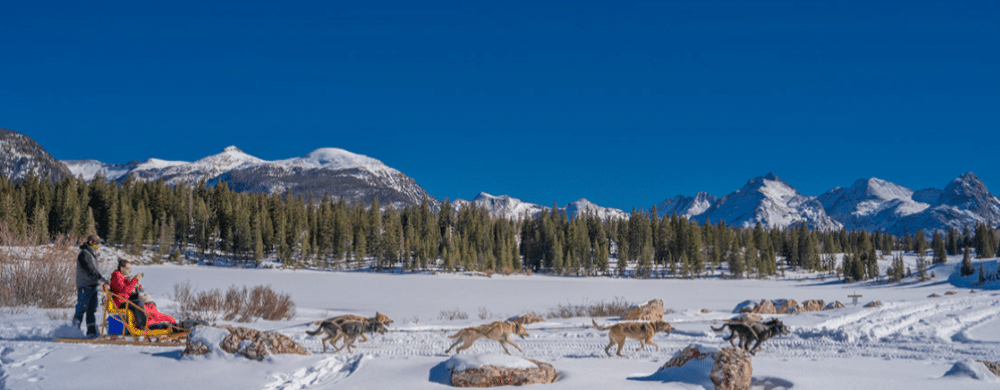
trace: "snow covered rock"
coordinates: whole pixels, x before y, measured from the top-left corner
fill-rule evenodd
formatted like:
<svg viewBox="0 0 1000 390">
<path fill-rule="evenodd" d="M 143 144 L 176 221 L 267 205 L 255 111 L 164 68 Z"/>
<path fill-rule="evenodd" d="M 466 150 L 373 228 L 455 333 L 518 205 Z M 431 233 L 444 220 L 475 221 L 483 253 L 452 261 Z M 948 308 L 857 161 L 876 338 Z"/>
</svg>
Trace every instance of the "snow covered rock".
<svg viewBox="0 0 1000 390">
<path fill-rule="evenodd" d="M 1000 382 L 996 376 L 1000 376 L 1000 364 L 987 361 L 969 359 L 956 362 L 949 371 L 944 374 L 944 377 L 964 377 L 987 382 Z"/>
<path fill-rule="evenodd" d="M 749 352 L 745 350 L 737 348 L 723 348 L 720 352 L 715 355 L 715 362 L 712 367 L 710 377 L 717 390 L 724 390 L 749 389 L 751 384 L 753 368 L 751 356 Z"/>
<path fill-rule="evenodd" d="M 769 314 L 777 314 L 779 313 L 773 301 L 766 299 L 762 299 L 760 302 L 752 306 L 746 303 L 753 301 L 745 301 L 738 305 L 734 312 L 738 313 L 746 313 Z"/>
<path fill-rule="evenodd" d="M 552 364 L 501 354 L 482 354 L 478 355 L 456 355 L 446 362 L 446 366 L 451 373 L 452 387 L 474 387 L 478 388 L 502 386 L 517 386 L 529 384 L 545 384 L 553 382 L 556 377 L 556 372 Z"/>
<path fill-rule="evenodd" d="M 621 315 L 621 320 L 656 321 L 661 320 L 664 313 L 664 305 L 662 300 L 654 299 L 643 305 L 627 308 L 625 314 Z"/>
<path fill-rule="evenodd" d="M 977 362 L 981 363 L 987 367 L 995 376 L 1000 377 L 1000 362 L 993 362 L 981 360 L 977 360 Z"/>
<path fill-rule="evenodd" d="M 775 308 L 777 314 L 784 314 L 789 313 L 800 304 L 794 299 L 777 299 L 772 301 Z"/>
<path fill-rule="evenodd" d="M 863 306 L 865 308 L 871 308 L 878 307 L 882 306 L 882 302 L 880 300 L 876 300 L 876 301 L 871 302 Z"/>
<path fill-rule="evenodd" d="M 668 382 L 679 382 L 695 384 L 706 388 L 723 389 L 750 389 L 752 374 L 752 363 L 751 356 L 747 351 L 736 348 L 727 348 L 721 349 L 697 344 L 693 344 L 675 354 L 653 377 Z"/>
<path fill-rule="evenodd" d="M 825 301 L 816 299 L 810 299 L 812 300 L 807 300 L 792 309 L 789 313 L 795 314 L 803 312 L 808 312 L 819 311 L 823 310 L 825 306 Z"/>
<path fill-rule="evenodd" d="M 249 359 L 259 361 L 272 354 L 292 354 L 309 355 L 309 353 L 287 336 L 277 333 L 267 333 L 252 329 L 241 327 L 223 325 L 219 327 L 209 327 L 205 326 L 197 327 L 191 332 L 183 355 L 192 356 L 211 354 L 222 355 L 242 355 Z"/>
<path fill-rule="evenodd" d="M 825 310 L 829 310 L 845 308 L 846 306 L 842 303 L 839 301 L 835 301 L 825 305 L 827 306 L 822 309 Z"/>
</svg>

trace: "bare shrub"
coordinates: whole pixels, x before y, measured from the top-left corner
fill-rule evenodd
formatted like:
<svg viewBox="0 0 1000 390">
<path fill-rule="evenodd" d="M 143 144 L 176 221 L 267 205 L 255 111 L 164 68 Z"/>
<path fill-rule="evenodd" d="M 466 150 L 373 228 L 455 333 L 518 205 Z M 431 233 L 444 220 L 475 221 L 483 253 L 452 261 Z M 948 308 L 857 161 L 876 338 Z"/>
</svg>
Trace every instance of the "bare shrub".
<svg viewBox="0 0 1000 390">
<path fill-rule="evenodd" d="M 442 310 L 439 315 L 439 319 L 452 321 L 455 320 L 464 320 L 468 318 L 467 314 L 458 308 L 452 310 Z"/>
<path fill-rule="evenodd" d="M 193 319 L 213 322 L 219 319 L 244 323 L 253 321 L 257 319 L 272 320 L 291 319 L 296 315 L 295 304 L 288 294 L 280 294 L 273 291 L 270 286 L 256 286 L 250 289 L 246 287 L 230 286 L 224 294 L 218 289 L 195 292 L 189 282 L 174 285 L 174 300 L 178 302 L 178 310 L 181 316 Z"/>
<path fill-rule="evenodd" d="M 75 277 L 75 266 L 76 252 L 71 248 L 56 246 L 46 246 L 44 247 L 17 247 L 10 250 L 0 252 L 0 306 L 36 306 L 42 308 L 65 308 L 74 306 L 76 298 Z"/>
<path fill-rule="evenodd" d="M 602 301 L 590 303 L 585 302 L 579 305 L 567 304 L 566 305 L 560 304 L 555 309 L 551 309 L 544 317 L 551 319 L 556 318 L 591 317 L 619 317 L 623 315 L 629 307 L 633 305 L 625 300 L 624 297 L 615 297 L 612 301 L 608 302 Z M 672 311 L 664 311 L 667 313 Z"/>
<path fill-rule="evenodd" d="M 479 310 L 479 318 L 483 320 L 490 318 L 492 315 L 488 310 L 486 307 L 480 307 Z"/>
</svg>

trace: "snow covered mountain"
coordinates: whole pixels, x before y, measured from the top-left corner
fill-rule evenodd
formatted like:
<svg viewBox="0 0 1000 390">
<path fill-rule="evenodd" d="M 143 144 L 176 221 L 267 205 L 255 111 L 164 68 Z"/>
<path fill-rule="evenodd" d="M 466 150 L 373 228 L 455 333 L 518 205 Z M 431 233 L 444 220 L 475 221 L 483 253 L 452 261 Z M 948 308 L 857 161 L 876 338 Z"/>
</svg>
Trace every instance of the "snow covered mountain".
<svg viewBox="0 0 1000 390">
<path fill-rule="evenodd" d="M 35 176 L 41 178 L 47 175 L 54 181 L 58 181 L 64 177 L 74 175 L 66 167 L 50 155 L 43 147 L 30 137 L 11 130 L 0 128 L 0 177 L 9 178 L 15 182 L 23 181 L 31 171 Z"/>
<path fill-rule="evenodd" d="M 897 235 L 923 230 L 929 233 L 936 229 L 944 231 L 952 227 L 961 229 L 967 226 L 971 229 L 978 223 L 984 223 L 996 228 L 1000 227 L 1000 199 L 993 195 L 979 178 L 970 172 L 960 176 L 948 184 L 944 190 L 931 188 L 917 191 L 877 178 L 860 179 L 848 188 L 837 187 L 815 198 L 801 195 L 790 185 L 772 174 L 752 179 L 741 189 L 716 201 L 708 194 L 700 193 L 694 198 L 681 195 L 664 201 L 656 205 L 659 215 L 676 214 L 703 222 L 708 220 L 746 227 L 754 226 L 757 222 L 774 227 L 785 227 L 804 222 L 813 228 L 828 229 L 844 228 L 886 232 Z"/>
<path fill-rule="evenodd" d="M 507 195 L 495 196 L 482 192 L 471 201 L 457 199 L 452 202 L 452 207 L 455 212 L 460 208 L 472 204 L 486 208 L 491 216 L 508 219 L 521 219 L 526 216 L 535 216 L 544 211 L 548 211 L 552 208 L 522 201 Z M 602 207 L 582 198 L 559 208 L 566 210 L 567 214 L 571 218 L 579 214 L 594 214 L 603 220 L 609 218 L 628 219 L 629 215 L 620 209 Z"/>
<path fill-rule="evenodd" d="M 534 216 L 543 211 L 551 209 L 537 204 L 525 202 L 507 195 L 495 196 L 481 191 L 471 202 L 463 199 L 455 199 L 452 203 L 452 210 L 457 212 L 461 208 L 473 204 L 477 206 L 486 208 L 490 215 L 495 217 L 509 219 L 520 219 L 526 216 Z"/>
<path fill-rule="evenodd" d="M 858 179 L 851 187 L 845 188 L 837 187 L 818 197 L 824 208 L 831 217 L 844 225 L 848 230 L 861 229 L 871 231 L 884 231 L 887 227 L 887 223 L 925 210 L 931 205 L 913 199 L 914 191 L 902 186 L 876 178 Z"/>
<path fill-rule="evenodd" d="M 583 198 L 579 199 L 579 200 L 572 202 L 565 206 L 567 214 L 571 217 L 581 214 L 585 215 L 590 214 L 595 215 L 602 220 L 606 220 L 610 218 L 626 220 L 630 215 L 622 210 L 614 208 L 607 208 L 599 206 Z"/>
<path fill-rule="evenodd" d="M 686 218 L 702 214 L 716 202 L 718 198 L 708 193 L 702 192 L 698 192 L 694 198 L 682 195 L 678 195 L 674 198 L 665 200 L 656 205 L 658 216 L 668 216 L 675 213 L 679 216 Z"/>
<path fill-rule="evenodd" d="M 327 193 L 334 197 L 341 196 L 350 201 L 369 203 L 377 196 L 383 206 L 402 206 L 410 204 L 420 204 L 425 199 L 436 208 L 440 202 L 430 196 L 411 178 L 375 159 L 336 148 L 320 148 L 302 157 L 273 161 L 266 161 L 245 153 L 235 146 L 230 146 L 218 154 L 206 157 L 194 162 L 172 161 L 151 159 L 144 162 L 118 165 L 100 163 L 92 160 L 64 162 L 73 173 L 91 181 L 99 173 L 110 180 L 121 180 L 128 176 L 143 180 L 162 180 L 171 185 L 183 183 L 194 185 L 203 181 L 213 185 L 223 181 L 234 190 L 270 193 L 288 193 L 306 196 L 312 193 L 317 199 Z"/>
<path fill-rule="evenodd" d="M 930 231 L 937 229 L 944 231 L 953 226 L 960 230 L 967 226 L 972 230 L 977 223 L 984 223 L 995 228 L 1000 227 L 1000 200 L 988 190 L 985 184 L 972 172 L 968 172 L 951 181 L 934 201 L 923 211 L 892 221 L 884 230 L 896 234 L 911 233 L 919 229 Z"/>
<path fill-rule="evenodd" d="M 810 227 L 824 230 L 839 229 L 842 225 L 828 216 L 820 202 L 814 197 L 802 196 L 796 189 L 770 172 L 767 176 L 750 179 L 743 188 L 720 199 L 705 211 L 692 217 L 702 223 L 708 220 L 715 222 L 724 221 L 728 224 L 749 228 L 755 226 L 758 222 L 769 227 L 785 227 L 805 222 Z"/>
</svg>

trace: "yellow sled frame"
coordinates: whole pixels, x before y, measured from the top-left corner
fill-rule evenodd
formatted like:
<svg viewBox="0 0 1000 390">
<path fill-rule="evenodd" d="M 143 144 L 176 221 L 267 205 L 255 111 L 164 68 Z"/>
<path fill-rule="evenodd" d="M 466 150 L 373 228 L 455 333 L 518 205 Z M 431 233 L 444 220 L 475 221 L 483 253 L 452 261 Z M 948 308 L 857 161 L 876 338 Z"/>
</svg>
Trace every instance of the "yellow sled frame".
<svg viewBox="0 0 1000 390">
<path fill-rule="evenodd" d="M 125 339 L 127 335 L 105 335 L 105 331 L 108 327 L 108 316 L 113 316 L 123 324 L 123 328 L 128 331 L 129 336 L 133 337 L 136 343 L 144 341 L 154 343 L 180 344 L 186 341 L 189 330 L 171 325 L 165 329 L 148 329 L 148 320 L 143 328 L 137 327 L 133 312 L 128 307 L 140 310 L 149 316 L 145 309 L 140 307 L 126 297 L 111 292 L 107 284 L 103 284 L 102 289 L 105 295 L 104 300 L 101 330 L 102 339 L 110 340 Z M 118 308 L 114 303 L 115 296 L 127 302 L 124 308 Z"/>
</svg>

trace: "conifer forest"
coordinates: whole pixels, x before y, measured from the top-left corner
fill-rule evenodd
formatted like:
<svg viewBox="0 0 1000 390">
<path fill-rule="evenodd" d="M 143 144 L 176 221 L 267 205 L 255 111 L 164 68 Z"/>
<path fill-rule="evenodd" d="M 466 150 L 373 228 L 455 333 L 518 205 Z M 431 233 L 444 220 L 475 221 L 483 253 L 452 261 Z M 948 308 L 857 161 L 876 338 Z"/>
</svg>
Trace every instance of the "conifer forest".
<svg viewBox="0 0 1000 390">
<path fill-rule="evenodd" d="M 412 272 L 528 272 L 558 275 L 604 275 L 640 278 L 719 276 L 727 278 L 763 278 L 781 275 L 784 269 L 811 270 L 850 282 L 885 278 L 893 282 L 912 275 L 923 277 L 929 264 L 947 261 L 945 256 L 974 252 L 979 258 L 1000 255 L 996 231 L 984 225 L 932 232 L 929 240 L 923 230 L 901 237 L 879 232 L 837 230 L 819 231 L 800 224 L 787 228 L 742 228 L 709 221 L 703 224 L 674 215 L 658 216 L 656 208 L 632 210 L 630 218 L 602 220 L 594 215 L 569 216 L 557 206 L 538 214 L 509 219 L 492 217 L 487 210 L 472 203 L 456 209 L 447 199 L 438 211 L 425 202 L 400 209 L 380 206 L 378 197 L 369 204 L 349 203 L 334 196 L 306 197 L 231 191 L 224 182 L 216 186 L 167 185 L 162 181 L 127 180 L 117 183 L 98 178 L 89 182 L 69 177 L 56 182 L 32 176 L 20 182 L 0 181 L 0 241 L 0 245 L 48 243 L 59 237 L 79 238 L 95 232 L 109 244 L 134 253 L 151 250 L 159 261 L 229 261 L 242 265 L 258 264 L 267 257 L 291 267 Z M 900 251 L 917 253 L 916 270 L 904 267 Z M 878 258 L 893 262 L 885 275 L 879 275 Z"/>
</svg>

